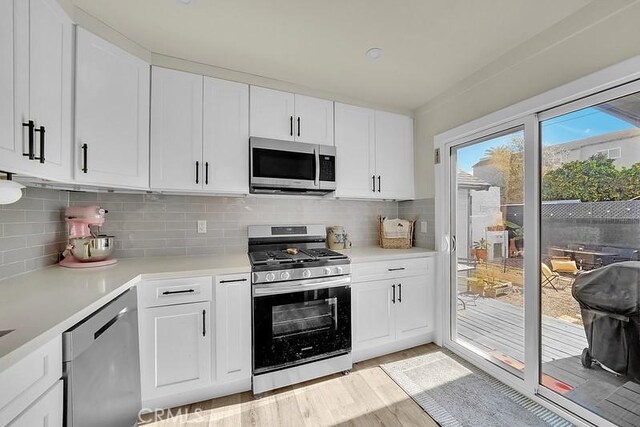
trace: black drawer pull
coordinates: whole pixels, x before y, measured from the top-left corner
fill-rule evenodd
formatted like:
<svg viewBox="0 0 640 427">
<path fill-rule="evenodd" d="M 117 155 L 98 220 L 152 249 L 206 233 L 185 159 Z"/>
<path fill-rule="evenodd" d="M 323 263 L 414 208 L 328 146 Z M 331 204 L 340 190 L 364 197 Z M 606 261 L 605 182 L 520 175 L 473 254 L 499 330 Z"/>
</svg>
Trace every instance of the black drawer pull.
<svg viewBox="0 0 640 427">
<path fill-rule="evenodd" d="M 196 291 L 193 289 L 184 289 L 186 290 L 167 291 L 162 292 L 162 295 L 172 295 L 177 294 L 192 293 Z"/>
<path fill-rule="evenodd" d="M 28 153 L 23 153 L 23 156 L 28 156 L 29 160 L 33 160 L 35 159 L 34 150 L 34 128 L 35 126 L 34 121 L 30 120 L 26 123 L 23 123 L 22 126 L 24 127 L 28 127 L 29 129 L 28 140 Z"/>
<path fill-rule="evenodd" d="M 290 116 L 290 136 L 293 136 L 293 116 Z"/>
<path fill-rule="evenodd" d="M 195 183 L 198 184 L 199 184 L 199 161 L 196 161 L 195 164 Z"/>
<path fill-rule="evenodd" d="M 202 323 L 203 332 L 203 336 L 206 336 L 206 310 L 203 310 L 202 313 L 202 319 L 203 325 Z"/>
<path fill-rule="evenodd" d="M 372 178 L 372 191 L 374 192 L 376 191 L 375 184 L 375 175 L 373 175 Z"/>
<path fill-rule="evenodd" d="M 246 277 L 241 279 L 237 279 L 223 280 L 220 281 L 221 285 L 223 283 L 227 283 L 242 282 L 247 281 Z"/>
<path fill-rule="evenodd" d="M 40 134 L 40 156 L 38 157 L 34 157 L 34 159 L 39 160 L 40 163 L 45 163 L 45 130 L 44 126 L 40 126 L 40 127 L 34 130 L 34 132 L 39 132 Z"/>
<path fill-rule="evenodd" d="M 398 284 L 399 295 L 398 298 L 398 302 L 401 303 L 402 293 L 402 284 Z"/>
<path fill-rule="evenodd" d="M 209 183 L 209 163 L 207 162 L 205 162 L 205 184 L 208 185 Z"/>
<path fill-rule="evenodd" d="M 397 268 L 390 268 L 387 270 L 391 272 L 394 271 L 401 271 L 406 269 L 403 267 L 399 267 Z"/>
<path fill-rule="evenodd" d="M 81 169 L 83 173 L 87 173 L 88 171 L 88 146 L 86 143 L 81 146 L 81 147 L 83 151 L 83 165 L 82 169 Z"/>
<path fill-rule="evenodd" d="M 300 126 L 301 120 L 299 116 L 297 119 L 297 128 L 298 126 L 297 132 L 297 136 L 300 137 Z"/>
<path fill-rule="evenodd" d="M 378 192 L 381 192 L 381 178 L 382 177 L 378 176 Z"/>
<path fill-rule="evenodd" d="M 393 292 L 392 299 L 392 303 L 395 304 L 396 300 L 396 285 L 394 285 L 396 284 L 392 285 Z"/>
</svg>

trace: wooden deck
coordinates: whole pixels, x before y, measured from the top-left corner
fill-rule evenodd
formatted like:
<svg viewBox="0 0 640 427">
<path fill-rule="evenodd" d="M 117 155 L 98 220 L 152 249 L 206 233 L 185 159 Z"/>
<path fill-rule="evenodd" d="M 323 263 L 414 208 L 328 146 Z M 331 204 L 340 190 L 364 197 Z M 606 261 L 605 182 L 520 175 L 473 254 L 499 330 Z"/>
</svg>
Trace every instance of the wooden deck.
<svg viewBox="0 0 640 427">
<path fill-rule="evenodd" d="M 581 365 L 580 356 L 587 343 L 583 327 L 564 321 L 544 316 L 542 332 L 542 373 L 570 386 L 571 390 L 563 396 L 620 426 L 640 426 L 640 385 L 606 371 L 598 366 L 588 370 Z M 506 355 L 520 363 L 524 363 L 524 309 L 494 299 L 486 298 L 478 298 L 475 303 L 467 303 L 465 309 L 459 309 L 457 313 L 457 329 L 458 337 L 490 356 L 498 352 Z M 508 370 L 520 375 L 512 366 L 502 365 Z"/>
</svg>

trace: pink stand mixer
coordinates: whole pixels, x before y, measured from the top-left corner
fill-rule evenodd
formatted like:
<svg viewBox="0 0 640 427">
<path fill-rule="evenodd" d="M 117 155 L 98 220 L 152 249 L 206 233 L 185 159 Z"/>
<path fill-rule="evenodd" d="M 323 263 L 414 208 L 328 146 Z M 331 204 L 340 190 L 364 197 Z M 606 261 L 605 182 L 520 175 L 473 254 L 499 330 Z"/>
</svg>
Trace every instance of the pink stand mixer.
<svg viewBox="0 0 640 427">
<path fill-rule="evenodd" d="M 62 266 L 72 268 L 83 268 L 104 266 L 117 263 L 117 259 L 109 258 L 113 250 L 114 240 L 114 236 L 99 235 L 100 227 L 104 224 L 105 218 L 106 210 L 98 206 L 74 206 L 65 209 L 65 219 L 69 227 L 69 242 L 63 254 L 64 258 L 59 264 Z M 92 227 L 98 228 L 98 233 L 93 232 Z"/>
</svg>

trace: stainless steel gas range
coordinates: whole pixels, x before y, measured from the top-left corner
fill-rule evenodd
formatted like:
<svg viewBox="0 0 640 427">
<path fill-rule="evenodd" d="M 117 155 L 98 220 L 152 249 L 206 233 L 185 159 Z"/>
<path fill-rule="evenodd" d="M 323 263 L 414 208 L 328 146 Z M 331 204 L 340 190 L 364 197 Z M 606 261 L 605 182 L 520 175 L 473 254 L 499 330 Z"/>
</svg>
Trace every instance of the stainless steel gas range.
<svg viewBox="0 0 640 427">
<path fill-rule="evenodd" d="M 254 394 L 338 372 L 347 372 L 352 368 L 351 347 L 351 292 L 350 259 L 345 255 L 326 249 L 326 231 L 323 225 L 297 225 L 293 226 L 249 226 L 249 256 L 252 267 L 253 359 L 253 390 Z"/>
</svg>

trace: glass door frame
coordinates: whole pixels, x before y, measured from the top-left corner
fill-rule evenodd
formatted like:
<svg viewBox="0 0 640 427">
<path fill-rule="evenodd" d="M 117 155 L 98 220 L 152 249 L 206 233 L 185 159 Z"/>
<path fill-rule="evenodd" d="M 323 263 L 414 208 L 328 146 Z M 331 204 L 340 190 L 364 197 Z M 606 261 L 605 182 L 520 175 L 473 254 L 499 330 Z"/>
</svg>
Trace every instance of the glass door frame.
<svg viewBox="0 0 640 427">
<path fill-rule="evenodd" d="M 444 307 L 447 312 L 443 326 L 443 345 L 488 371 L 499 379 L 522 392 L 533 389 L 539 375 L 540 366 L 538 361 L 539 333 L 539 326 L 535 328 L 524 328 L 525 373 L 523 378 L 514 375 L 474 350 L 472 346 L 454 339 L 457 313 L 457 249 L 451 236 L 456 236 L 457 194 L 457 183 L 456 151 L 460 148 L 518 131 L 523 131 L 525 151 L 524 158 L 525 183 L 537 178 L 538 174 L 535 165 L 539 157 L 535 149 L 538 127 L 535 115 L 528 115 L 521 118 L 504 122 L 500 124 L 449 142 L 444 145 L 444 151 L 441 162 L 445 169 L 447 198 L 444 202 L 450 212 L 443 224 L 446 242 L 444 277 L 447 289 Z M 531 324 L 531 320 L 536 320 L 533 315 L 539 312 L 539 292 L 530 284 L 539 279 L 539 269 L 530 269 L 536 262 L 528 259 L 540 251 L 532 245 L 539 245 L 539 240 L 526 236 L 535 236 L 538 228 L 535 224 L 537 220 L 536 210 L 527 208 L 524 213 L 525 245 L 524 272 L 525 283 L 524 288 L 524 325 Z M 524 199 L 526 207 L 538 197 L 537 186 L 524 185 Z"/>
</svg>

